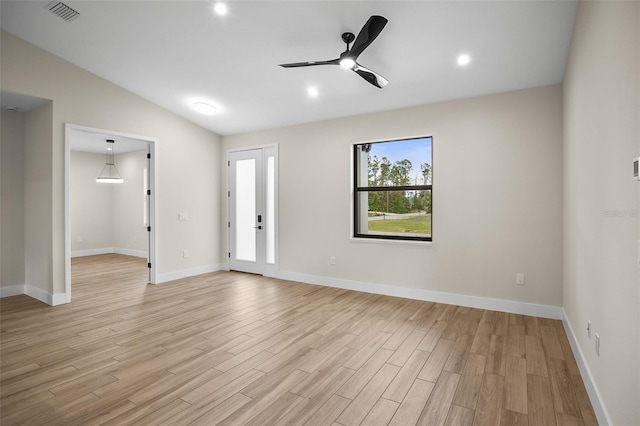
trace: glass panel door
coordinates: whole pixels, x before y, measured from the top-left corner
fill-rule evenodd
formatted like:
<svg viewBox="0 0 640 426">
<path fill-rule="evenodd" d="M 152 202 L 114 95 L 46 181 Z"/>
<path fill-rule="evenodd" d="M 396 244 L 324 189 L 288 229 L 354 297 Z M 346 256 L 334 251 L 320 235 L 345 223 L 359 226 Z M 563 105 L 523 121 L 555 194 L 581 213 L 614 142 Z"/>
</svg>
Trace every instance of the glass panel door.
<svg viewBox="0 0 640 426">
<path fill-rule="evenodd" d="M 229 253 L 230 269 L 246 272 L 263 274 L 264 265 L 263 192 L 263 180 L 262 171 L 263 153 L 260 149 L 229 153 L 229 195 Z"/>
<path fill-rule="evenodd" d="M 277 172 L 278 168 L 277 155 L 277 146 L 228 153 L 228 217 L 229 269 L 253 273 L 272 275 L 277 272 Z"/>
</svg>

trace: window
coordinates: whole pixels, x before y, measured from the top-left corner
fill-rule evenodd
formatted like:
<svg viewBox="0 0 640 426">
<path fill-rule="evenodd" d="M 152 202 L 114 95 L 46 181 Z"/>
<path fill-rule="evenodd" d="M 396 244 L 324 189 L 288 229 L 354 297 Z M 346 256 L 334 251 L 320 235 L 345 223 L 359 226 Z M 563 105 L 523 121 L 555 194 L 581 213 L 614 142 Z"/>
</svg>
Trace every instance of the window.
<svg viewBox="0 0 640 426">
<path fill-rule="evenodd" d="M 354 237 L 378 239 L 432 241 L 432 196 L 433 192 L 432 175 L 432 137 L 422 137 L 418 138 L 358 144 L 354 145 Z"/>
</svg>

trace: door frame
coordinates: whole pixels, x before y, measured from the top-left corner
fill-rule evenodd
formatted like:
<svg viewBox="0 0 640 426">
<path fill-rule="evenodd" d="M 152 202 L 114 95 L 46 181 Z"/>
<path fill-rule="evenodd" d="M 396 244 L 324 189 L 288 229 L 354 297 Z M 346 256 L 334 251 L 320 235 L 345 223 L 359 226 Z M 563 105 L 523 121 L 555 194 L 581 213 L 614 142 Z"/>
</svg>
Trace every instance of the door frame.
<svg viewBox="0 0 640 426">
<path fill-rule="evenodd" d="M 226 190 L 227 196 L 225 197 L 226 209 L 226 222 L 224 227 L 227 235 L 226 242 L 226 250 L 228 254 L 226 258 L 226 270 L 230 270 L 230 259 L 231 233 L 229 225 L 231 218 L 231 207 L 229 202 L 230 180 L 230 154 L 240 152 L 260 149 L 264 151 L 266 149 L 275 149 L 275 158 L 274 195 L 275 199 L 274 212 L 275 217 L 274 220 L 274 252 L 275 260 L 274 264 L 263 263 L 263 276 L 272 277 L 276 277 L 278 272 L 279 262 L 279 145 L 277 144 L 270 144 L 230 149 L 226 151 L 225 165 L 226 169 Z M 263 193 L 266 195 L 266 187 L 267 183 L 266 174 L 266 166 L 263 155 Z M 266 196 L 263 199 L 263 210 L 266 211 Z"/>
<path fill-rule="evenodd" d="M 70 170 L 71 142 L 74 135 L 80 132 L 104 135 L 107 137 L 135 139 L 148 143 L 151 156 L 149 163 L 149 188 L 151 192 L 149 204 L 149 225 L 152 229 L 149 233 L 149 245 L 148 262 L 151 263 L 149 278 L 150 284 L 156 284 L 159 265 L 157 230 L 158 225 L 157 216 L 157 196 L 158 192 L 157 177 L 157 138 L 131 134 L 96 128 L 69 123 L 65 123 L 64 199 L 64 209 L 65 221 L 64 225 L 65 241 L 65 303 L 71 303 L 71 235 L 70 212 Z"/>
</svg>

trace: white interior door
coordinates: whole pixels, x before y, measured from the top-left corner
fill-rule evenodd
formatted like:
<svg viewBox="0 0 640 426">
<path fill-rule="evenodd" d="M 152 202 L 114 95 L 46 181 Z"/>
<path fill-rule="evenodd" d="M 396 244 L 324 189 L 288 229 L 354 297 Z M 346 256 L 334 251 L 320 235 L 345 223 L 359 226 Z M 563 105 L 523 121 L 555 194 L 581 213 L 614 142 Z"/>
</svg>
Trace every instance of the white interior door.
<svg viewBox="0 0 640 426">
<path fill-rule="evenodd" d="M 229 235 L 229 269 L 252 273 L 262 274 L 276 268 L 276 241 L 277 229 L 276 210 L 277 184 L 276 147 L 230 152 L 228 158 L 228 185 L 229 219 L 228 225 Z"/>
</svg>

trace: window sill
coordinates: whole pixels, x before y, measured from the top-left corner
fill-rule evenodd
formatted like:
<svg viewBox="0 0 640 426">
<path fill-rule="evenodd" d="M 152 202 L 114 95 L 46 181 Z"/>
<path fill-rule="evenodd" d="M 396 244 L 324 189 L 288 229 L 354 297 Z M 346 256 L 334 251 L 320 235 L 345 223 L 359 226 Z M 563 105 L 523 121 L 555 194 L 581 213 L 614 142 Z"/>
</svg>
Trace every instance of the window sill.
<svg viewBox="0 0 640 426">
<path fill-rule="evenodd" d="M 388 245 L 390 244 L 395 245 L 403 245 L 416 246 L 429 247 L 433 246 L 433 241 L 418 241 L 404 240 L 384 239 L 370 238 L 350 237 L 350 242 L 363 243 L 385 244 Z"/>
</svg>

